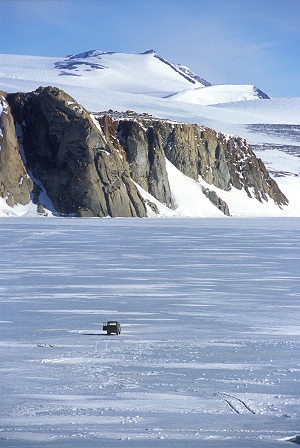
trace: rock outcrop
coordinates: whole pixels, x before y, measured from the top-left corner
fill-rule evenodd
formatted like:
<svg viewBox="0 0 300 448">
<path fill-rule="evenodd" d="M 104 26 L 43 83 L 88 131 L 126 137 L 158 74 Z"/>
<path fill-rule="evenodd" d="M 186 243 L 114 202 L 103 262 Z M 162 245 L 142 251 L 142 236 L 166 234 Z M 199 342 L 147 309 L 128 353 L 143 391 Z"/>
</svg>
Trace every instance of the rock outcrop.
<svg viewBox="0 0 300 448">
<path fill-rule="evenodd" d="M 138 217 L 146 217 L 146 209 L 142 198 L 130 177 L 127 163 L 122 156 L 105 137 L 101 129 L 88 112 L 66 93 L 55 87 L 40 88 L 31 94 L 18 93 L 7 96 L 17 122 L 22 124 L 24 150 L 28 166 L 34 177 L 42 183 L 55 208 L 59 215 L 67 215 L 93 217 L 115 216 Z"/>
<path fill-rule="evenodd" d="M 152 124 L 161 136 L 166 157 L 182 172 L 193 179 L 198 180 L 200 175 L 208 183 L 222 190 L 228 191 L 233 187 L 245 190 L 250 197 L 255 197 L 258 201 L 267 200 L 269 195 L 278 205 L 283 205 L 288 203 L 287 199 L 280 190 L 275 181 L 271 179 L 262 161 L 256 157 L 250 147 L 244 139 L 225 135 L 208 128 L 196 125 L 163 123 L 158 121 Z"/>
<path fill-rule="evenodd" d="M 221 190 L 228 191 L 233 188 L 246 191 L 249 197 L 262 202 L 272 198 L 279 207 L 289 202 L 269 174 L 261 160 L 256 157 L 245 140 L 221 134 L 211 129 L 191 124 L 178 123 L 128 111 L 124 114 L 109 111 L 96 115 L 97 119 L 63 91 L 52 87 L 40 88 L 34 92 L 28 93 L 1 94 L 0 138 L 0 196 L 6 199 L 8 205 L 27 204 L 31 198 L 41 209 L 44 205 L 40 191 L 46 192 L 53 205 L 56 214 L 63 216 L 98 217 L 112 216 L 135 217 L 145 217 L 149 208 L 155 213 L 159 213 L 157 205 L 141 196 L 142 189 L 170 209 L 176 208 L 169 182 L 166 159 L 185 175 L 201 183 L 203 195 L 225 215 L 231 215 L 228 206 L 221 196 Z M 20 149 L 16 136 L 14 121 L 18 124 L 22 137 Z"/>
<path fill-rule="evenodd" d="M 219 197 L 216 192 L 210 189 L 206 188 L 204 188 L 203 191 L 204 195 L 210 200 L 213 205 L 214 205 L 225 214 L 225 215 L 230 216 L 230 211 L 228 206 L 226 202 Z"/>
<path fill-rule="evenodd" d="M 118 148 L 122 148 L 130 168 L 130 175 L 134 181 L 158 200 L 170 208 L 174 208 L 174 204 L 170 188 L 166 167 L 166 163 L 164 151 L 159 133 L 152 127 L 147 128 L 140 123 L 133 120 L 127 120 L 113 121 L 107 114 L 98 120 L 104 132 L 112 141 L 118 142 Z"/>
<path fill-rule="evenodd" d="M 131 171 L 131 175 L 134 180 L 157 199 L 172 208 L 174 204 L 171 193 L 163 155 L 180 171 L 187 176 L 197 181 L 201 178 L 207 183 L 216 187 L 221 190 L 229 191 L 232 187 L 245 190 L 248 196 L 256 199 L 261 202 L 271 197 L 278 206 L 285 205 L 289 202 L 275 182 L 270 176 L 262 161 L 256 157 L 250 147 L 244 139 L 225 135 L 208 128 L 192 124 L 177 123 L 152 117 L 145 114 L 141 115 L 128 111 L 123 115 L 109 111 L 104 116 L 111 116 L 115 123 L 111 127 L 115 139 L 119 140 L 124 149 Z M 202 191 L 218 209 L 227 215 L 231 214 L 227 205 L 216 193 L 207 188 Z M 103 114 L 98 123 L 103 124 Z"/>
<path fill-rule="evenodd" d="M 12 207 L 18 204 L 27 205 L 30 200 L 30 194 L 33 188 L 33 184 L 27 172 L 22 159 L 16 134 L 16 130 L 13 117 L 9 105 L 6 100 L 6 94 L 0 91 L 0 197 L 5 198 L 8 205 Z"/>
</svg>

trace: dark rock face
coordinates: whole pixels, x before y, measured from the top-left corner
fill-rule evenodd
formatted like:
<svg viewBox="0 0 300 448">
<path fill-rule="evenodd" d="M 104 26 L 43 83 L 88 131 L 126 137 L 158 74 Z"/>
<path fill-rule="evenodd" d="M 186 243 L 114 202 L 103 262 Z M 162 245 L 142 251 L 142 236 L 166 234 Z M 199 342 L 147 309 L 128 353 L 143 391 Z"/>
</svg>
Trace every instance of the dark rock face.
<svg viewBox="0 0 300 448">
<path fill-rule="evenodd" d="M 215 191 L 214 191 L 207 188 L 203 190 L 203 192 L 205 195 L 212 203 L 214 205 L 225 214 L 225 215 L 230 216 L 230 212 L 227 203 L 220 198 Z"/>
<path fill-rule="evenodd" d="M 16 131 L 13 117 L 9 106 L 5 98 L 6 94 L 4 92 L 0 92 L 0 106 L 3 111 L 0 117 L 0 197 L 5 198 L 8 205 L 12 207 L 18 204 L 27 205 L 30 200 L 30 194 L 33 188 L 33 184 L 26 171 L 19 149 L 19 144 L 16 135 Z"/>
<path fill-rule="evenodd" d="M 174 208 L 174 205 L 170 188 L 166 167 L 165 157 L 160 135 L 153 127 L 145 128 L 140 123 L 133 121 L 119 121 L 117 130 L 119 140 L 125 150 L 128 163 L 130 167 L 132 179 L 153 196 L 168 207 Z"/>
<path fill-rule="evenodd" d="M 254 87 L 254 91 L 257 97 L 261 99 L 270 99 L 270 97 L 265 93 L 259 89 L 255 86 Z"/>
<path fill-rule="evenodd" d="M 113 216 L 141 217 L 146 216 L 146 209 L 142 198 L 131 180 L 126 162 L 106 138 L 86 110 L 64 92 L 56 88 L 41 88 L 30 94 L 9 94 L 8 98 L 17 121 L 23 124 L 23 139 L 24 149 L 28 165 L 34 176 L 42 182 L 59 215 L 90 216 L 100 217 Z"/>
</svg>

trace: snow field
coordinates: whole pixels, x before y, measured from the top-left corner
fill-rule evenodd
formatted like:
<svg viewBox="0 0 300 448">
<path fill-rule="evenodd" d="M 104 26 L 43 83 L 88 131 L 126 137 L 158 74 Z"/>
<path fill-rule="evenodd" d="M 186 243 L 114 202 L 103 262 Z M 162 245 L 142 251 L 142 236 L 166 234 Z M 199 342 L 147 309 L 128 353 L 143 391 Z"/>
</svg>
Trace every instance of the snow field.
<svg viewBox="0 0 300 448">
<path fill-rule="evenodd" d="M 1 382 L 0 438 L 2 447 L 69 446 L 123 446 L 130 448 L 137 446 L 190 447 L 265 447 L 283 446 L 279 439 L 296 434 L 299 429 L 299 311 L 299 219 L 179 219 L 157 220 L 122 219 L 19 219 L 1 220 L 1 276 L 0 280 Z M 102 332 L 102 322 L 111 318 L 122 321 L 121 336 L 108 336 Z"/>
</svg>

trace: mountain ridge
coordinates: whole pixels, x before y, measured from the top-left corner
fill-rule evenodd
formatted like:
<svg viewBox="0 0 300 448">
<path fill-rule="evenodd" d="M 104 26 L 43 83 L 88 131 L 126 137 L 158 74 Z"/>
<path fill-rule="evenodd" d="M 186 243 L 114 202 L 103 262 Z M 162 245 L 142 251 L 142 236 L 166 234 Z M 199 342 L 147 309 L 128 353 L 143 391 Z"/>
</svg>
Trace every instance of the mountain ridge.
<svg viewBox="0 0 300 448">
<path fill-rule="evenodd" d="M 164 58 L 159 55 L 156 51 L 152 49 L 140 54 L 152 54 L 158 59 L 175 70 L 178 73 L 192 83 L 196 84 L 197 81 L 205 87 L 212 85 L 212 84 L 201 77 L 197 75 L 188 68 L 180 64 L 174 64 L 170 62 Z"/>
</svg>

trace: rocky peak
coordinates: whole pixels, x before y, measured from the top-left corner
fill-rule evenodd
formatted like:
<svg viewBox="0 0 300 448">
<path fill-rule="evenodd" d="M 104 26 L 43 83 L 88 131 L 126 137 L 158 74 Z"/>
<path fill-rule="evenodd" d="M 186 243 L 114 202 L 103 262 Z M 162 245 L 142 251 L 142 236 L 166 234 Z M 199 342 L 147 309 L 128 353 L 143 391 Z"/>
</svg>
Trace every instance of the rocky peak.
<svg viewBox="0 0 300 448">
<path fill-rule="evenodd" d="M 68 59 L 72 60 L 73 59 L 85 59 L 93 57 L 98 57 L 105 54 L 113 54 L 116 52 L 109 52 L 97 50 L 91 50 L 77 54 L 69 56 Z"/>
<path fill-rule="evenodd" d="M 257 97 L 257 98 L 262 99 L 270 99 L 270 97 L 265 93 L 255 86 L 254 87 L 254 91 Z"/>
<path fill-rule="evenodd" d="M 141 55 L 145 54 L 149 54 L 158 55 L 157 52 L 153 49 L 151 49 L 146 51 L 140 54 L 143 54 Z"/>
<path fill-rule="evenodd" d="M 0 91 L 0 197 L 6 199 L 7 204 L 11 207 L 13 207 L 18 204 L 28 204 L 33 186 L 33 184 L 26 170 L 21 154 L 15 128 L 14 119 L 12 115 L 11 110 L 6 98 L 7 94 Z"/>
<path fill-rule="evenodd" d="M 200 83 L 204 86 L 206 87 L 211 85 L 212 84 L 201 77 L 197 75 L 191 70 L 187 67 L 183 65 L 179 64 L 174 64 L 163 58 L 154 50 L 152 49 L 146 51 L 140 54 L 151 54 L 165 64 L 169 66 L 179 74 L 193 84 Z"/>
<path fill-rule="evenodd" d="M 23 134 L 23 144 L 28 166 L 34 177 L 43 184 L 58 213 L 64 215 L 87 216 L 145 216 L 146 212 L 142 197 L 130 178 L 127 164 L 113 146 L 106 138 L 97 122 L 92 118 L 90 114 L 71 97 L 61 90 L 52 87 L 40 88 L 29 94 L 9 94 L 8 98 L 17 121 L 22 124 Z"/>
</svg>

